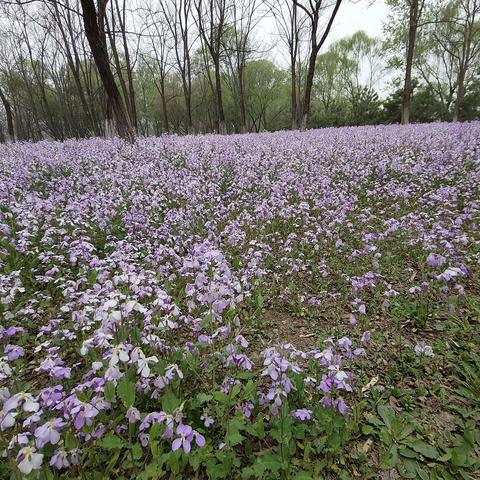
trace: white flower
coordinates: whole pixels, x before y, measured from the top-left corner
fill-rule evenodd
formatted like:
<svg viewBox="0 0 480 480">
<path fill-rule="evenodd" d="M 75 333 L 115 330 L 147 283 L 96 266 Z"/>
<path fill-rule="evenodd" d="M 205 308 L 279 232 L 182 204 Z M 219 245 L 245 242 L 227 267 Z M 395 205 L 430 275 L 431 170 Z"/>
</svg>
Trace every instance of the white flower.
<svg viewBox="0 0 480 480">
<path fill-rule="evenodd" d="M 2 403 L 10 397 L 10 393 L 7 387 L 1 387 L 0 390 L 0 402 L 2 402 Z"/>
<path fill-rule="evenodd" d="M 95 372 L 99 370 L 103 367 L 103 362 L 97 361 L 94 362 L 93 361 L 91 366 L 93 371 Z"/>
<path fill-rule="evenodd" d="M 18 468 L 23 474 L 28 475 L 34 469 L 39 469 L 42 463 L 43 459 L 43 454 L 35 453 L 35 449 L 31 447 L 25 447 L 20 450 L 16 460 L 21 460 L 18 464 Z"/>
<path fill-rule="evenodd" d="M 15 417 L 17 414 L 17 412 L 6 412 L 6 413 L 2 410 L 0 410 L 0 431 L 3 431 L 11 427 L 15 424 Z"/>
<path fill-rule="evenodd" d="M 115 310 L 111 312 L 110 313 L 108 317 L 108 321 L 116 323 L 121 321 L 122 316 L 120 311 L 119 310 Z"/>
<path fill-rule="evenodd" d="M 106 310 L 116 307 L 118 303 L 115 299 L 111 299 L 104 303 L 103 308 Z"/>
<path fill-rule="evenodd" d="M 12 374 L 12 370 L 9 364 L 3 359 L 4 358 L 0 359 L 0 380 L 2 380 L 8 377 Z"/>
<path fill-rule="evenodd" d="M 415 346 L 414 350 L 417 356 L 422 356 L 433 357 L 434 355 L 432 347 L 423 343 L 422 343 L 415 345 Z"/>
<path fill-rule="evenodd" d="M 109 364 L 110 367 L 117 365 L 119 361 L 126 362 L 128 362 L 129 358 L 128 352 L 126 351 L 122 345 L 113 348 Z"/>
<path fill-rule="evenodd" d="M 133 350 L 131 357 L 132 362 L 137 362 L 137 374 L 139 374 L 145 378 L 149 377 L 150 373 L 150 369 L 149 365 L 158 363 L 158 359 L 156 356 L 146 357 L 142 350 L 138 347 Z"/>
<path fill-rule="evenodd" d="M 183 373 L 179 368 L 177 364 L 170 364 L 169 366 L 168 364 L 166 371 L 166 377 L 173 376 L 173 372 L 176 372 L 177 376 L 181 379 L 183 379 Z"/>
</svg>

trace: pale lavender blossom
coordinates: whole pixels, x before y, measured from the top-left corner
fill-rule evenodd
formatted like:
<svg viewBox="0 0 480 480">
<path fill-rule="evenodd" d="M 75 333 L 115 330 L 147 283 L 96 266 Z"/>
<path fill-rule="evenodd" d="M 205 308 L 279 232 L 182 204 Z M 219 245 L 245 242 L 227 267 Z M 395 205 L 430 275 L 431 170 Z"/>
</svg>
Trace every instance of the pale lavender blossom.
<svg viewBox="0 0 480 480">
<path fill-rule="evenodd" d="M 298 409 L 291 412 L 290 415 L 295 418 L 302 421 L 306 421 L 310 420 L 312 415 L 312 411 L 307 409 Z"/>
</svg>

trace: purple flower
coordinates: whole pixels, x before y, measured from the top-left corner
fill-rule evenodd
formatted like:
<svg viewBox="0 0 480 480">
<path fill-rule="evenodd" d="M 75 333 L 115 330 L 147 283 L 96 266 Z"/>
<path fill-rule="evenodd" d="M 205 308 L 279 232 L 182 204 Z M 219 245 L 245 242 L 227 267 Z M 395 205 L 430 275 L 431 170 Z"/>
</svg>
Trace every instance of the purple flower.
<svg viewBox="0 0 480 480">
<path fill-rule="evenodd" d="M 53 387 L 48 387 L 44 389 L 40 392 L 40 398 L 42 402 L 45 407 L 49 408 L 55 405 L 62 399 L 63 395 L 63 385 L 57 385 Z"/>
<path fill-rule="evenodd" d="M 49 465 L 54 467 L 58 469 L 66 468 L 70 466 L 70 461 L 69 463 L 67 452 L 63 449 L 57 449 L 54 453 L 50 460 Z"/>
<path fill-rule="evenodd" d="M 127 411 L 125 415 L 126 418 L 128 419 L 129 423 L 135 423 L 141 420 L 141 418 L 140 413 L 138 409 L 132 406 L 130 406 Z"/>
<path fill-rule="evenodd" d="M 210 417 L 205 413 L 199 418 L 204 421 L 204 426 L 207 427 L 207 428 L 215 423 L 214 419 Z"/>
<path fill-rule="evenodd" d="M 7 411 L 0 410 L 0 431 L 3 431 L 15 425 L 15 417 L 17 416 L 17 412 Z"/>
<path fill-rule="evenodd" d="M 362 334 L 361 341 L 362 343 L 367 344 L 370 340 L 370 335 L 371 337 L 370 331 L 366 331 Z"/>
<path fill-rule="evenodd" d="M 4 349 L 4 353 L 6 354 L 9 361 L 13 361 L 19 359 L 17 358 L 23 357 L 25 353 L 23 348 L 19 346 L 15 345 L 7 344 Z"/>
<path fill-rule="evenodd" d="M 446 261 L 445 257 L 441 255 L 434 253 L 430 253 L 427 257 L 427 265 L 432 268 L 438 268 L 442 266 Z"/>
<path fill-rule="evenodd" d="M 312 411 L 307 409 L 298 409 L 296 410 L 291 412 L 290 415 L 295 418 L 302 421 L 307 421 L 311 419 Z"/>
<path fill-rule="evenodd" d="M 43 454 L 36 453 L 36 450 L 33 448 L 28 446 L 21 449 L 17 455 L 18 467 L 21 472 L 26 475 L 30 474 L 32 471 L 40 468 L 43 461 Z"/>
<path fill-rule="evenodd" d="M 344 416 L 348 409 L 347 405 L 345 403 L 342 398 L 340 398 L 335 402 L 337 410 Z"/>
<path fill-rule="evenodd" d="M 60 439 L 59 431 L 66 425 L 60 418 L 56 418 L 52 420 L 45 423 L 36 429 L 34 433 L 36 441 L 37 448 L 42 448 L 46 443 L 50 443 L 54 445 L 58 443 Z"/>
<path fill-rule="evenodd" d="M 191 443 L 194 438 L 197 446 L 202 447 L 206 444 L 204 436 L 192 429 L 189 425 L 179 424 L 176 430 L 178 437 L 173 441 L 172 446 L 172 451 L 175 451 L 182 447 L 185 453 L 189 453 L 191 449 Z"/>
<path fill-rule="evenodd" d="M 245 402 L 240 408 L 245 418 L 250 418 L 252 414 L 253 408 L 254 410 L 254 405 L 253 403 L 248 401 L 249 402 Z"/>
<path fill-rule="evenodd" d="M 21 405 L 22 405 L 24 412 L 35 412 L 39 410 L 39 404 L 35 397 L 31 393 L 21 392 L 14 395 L 5 401 L 3 409 L 6 412 L 16 409 Z"/>
<path fill-rule="evenodd" d="M 414 350 L 417 356 L 422 356 L 433 357 L 434 355 L 432 347 L 422 342 L 423 343 L 416 344 L 414 348 Z"/>
<path fill-rule="evenodd" d="M 346 337 L 343 337 L 337 341 L 338 345 L 344 349 L 345 350 L 350 350 L 350 349 L 352 345 L 352 341 Z"/>
<path fill-rule="evenodd" d="M 172 451 L 175 451 L 182 447 L 185 453 L 189 453 L 191 449 L 191 442 L 193 439 L 193 431 L 191 427 L 187 425 L 179 424 L 176 431 L 178 436 L 173 442 L 172 445 Z"/>
</svg>

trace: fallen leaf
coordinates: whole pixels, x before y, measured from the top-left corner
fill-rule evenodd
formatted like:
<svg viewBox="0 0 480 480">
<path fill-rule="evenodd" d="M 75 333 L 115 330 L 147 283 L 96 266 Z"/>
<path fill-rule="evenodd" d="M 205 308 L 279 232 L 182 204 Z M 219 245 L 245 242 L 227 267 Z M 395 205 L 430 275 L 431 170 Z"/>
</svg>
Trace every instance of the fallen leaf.
<svg viewBox="0 0 480 480">
<path fill-rule="evenodd" d="M 362 386 L 362 393 L 366 392 L 366 391 L 377 384 L 379 380 L 379 378 L 378 376 L 374 376 L 363 388 Z"/>
</svg>

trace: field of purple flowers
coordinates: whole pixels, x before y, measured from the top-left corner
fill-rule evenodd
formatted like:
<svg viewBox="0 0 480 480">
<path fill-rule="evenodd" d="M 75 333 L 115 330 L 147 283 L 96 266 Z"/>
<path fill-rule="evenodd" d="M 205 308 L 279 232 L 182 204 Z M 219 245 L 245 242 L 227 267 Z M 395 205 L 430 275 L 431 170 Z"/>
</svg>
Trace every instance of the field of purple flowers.
<svg viewBox="0 0 480 480">
<path fill-rule="evenodd" d="M 234 136 L 199 136 L 148 138 L 128 144 L 116 139 L 0 145 L 0 479 L 80 479 L 385 479 L 408 478 L 451 480 L 480 478 L 480 359 L 480 123 L 349 128 Z"/>
</svg>

